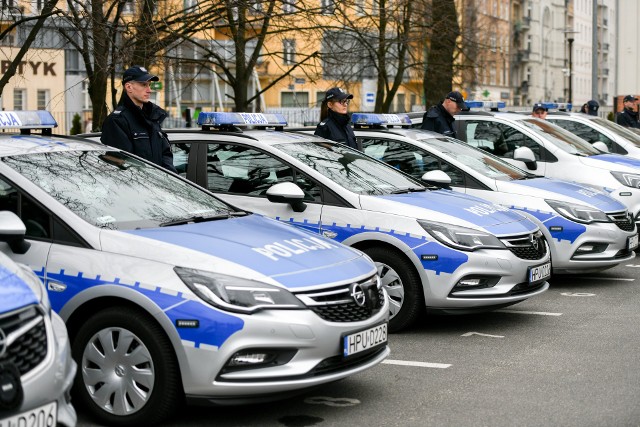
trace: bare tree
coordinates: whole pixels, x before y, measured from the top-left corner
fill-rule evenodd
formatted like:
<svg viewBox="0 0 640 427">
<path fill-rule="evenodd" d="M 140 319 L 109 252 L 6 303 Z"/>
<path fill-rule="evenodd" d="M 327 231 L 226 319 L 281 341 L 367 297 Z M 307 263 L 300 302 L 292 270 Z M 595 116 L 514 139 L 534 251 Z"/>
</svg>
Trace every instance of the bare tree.
<svg viewBox="0 0 640 427">
<path fill-rule="evenodd" d="M 30 22 L 35 21 L 35 23 L 31 28 L 29 33 L 16 55 L 12 60 L 11 63 L 0 79 L 0 95 L 9 81 L 15 74 L 22 60 L 30 48 L 38 33 L 41 29 L 48 18 L 59 13 L 55 7 L 58 0 L 47 0 L 44 4 L 42 9 L 39 15 L 18 18 L 10 25 L 5 28 L 0 34 L 0 40 L 3 40 L 17 28 Z"/>
</svg>

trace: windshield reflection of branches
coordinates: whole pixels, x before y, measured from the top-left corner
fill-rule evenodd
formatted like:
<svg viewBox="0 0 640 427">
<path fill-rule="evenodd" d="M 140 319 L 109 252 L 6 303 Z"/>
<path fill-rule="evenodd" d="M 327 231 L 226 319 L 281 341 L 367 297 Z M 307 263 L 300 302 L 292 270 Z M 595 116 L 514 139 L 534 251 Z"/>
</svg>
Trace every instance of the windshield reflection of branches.
<svg viewBox="0 0 640 427">
<path fill-rule="evenodd" d="M 417 182 L 388 167 L 357 152 L 336 144 L 313 142 L 305 142 L 297 144 L 282 144 L 278 147 L 334 182 L 358 194 L 377 195 L 387 194 L 396 190 L 422 186 Z"/>
<path fill-rule="evenodd" d="M 522 122 L 544 138 L 550 141 L 555 145 L 563 150 L 572 154 L 593 155 L 601 153 L 594 148 L 587 142 L 571 133 L 545 120 L 531 119 L 525 119 Z"/>
<path fill-rule="evenodd" d="M 231 208 L 208 194 L 178 179 L 158 168 L 153 167 L 121 153 L 117 153 L 127 166 L 123 166 L 112 160 L 106 161 L 100 158 L 106 154 L 102 151 L 67 151 L 61 152 L 10 157 L 3 159 L 6 163 L 89 223 L 103 228 L 124 229 L 152 227 L 167 221 L 198 215 L 213 215 L 230 213 Z"/>
</svg>

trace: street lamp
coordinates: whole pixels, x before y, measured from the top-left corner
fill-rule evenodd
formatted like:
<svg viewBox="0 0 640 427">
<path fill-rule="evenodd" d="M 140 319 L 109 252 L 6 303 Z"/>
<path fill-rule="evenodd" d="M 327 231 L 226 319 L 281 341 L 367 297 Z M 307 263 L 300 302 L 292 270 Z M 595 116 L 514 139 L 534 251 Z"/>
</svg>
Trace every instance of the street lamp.
<svg viewBox="0 0 640 427">
<path fill-rule="evenodd" d="M 568 89 L 568 103 L 572 103 L 572 46 L 574 39 L 573 37 L 569 37 L 567 41 L 568 41 L 569 59 L 569 64 Z"/>
</svg>

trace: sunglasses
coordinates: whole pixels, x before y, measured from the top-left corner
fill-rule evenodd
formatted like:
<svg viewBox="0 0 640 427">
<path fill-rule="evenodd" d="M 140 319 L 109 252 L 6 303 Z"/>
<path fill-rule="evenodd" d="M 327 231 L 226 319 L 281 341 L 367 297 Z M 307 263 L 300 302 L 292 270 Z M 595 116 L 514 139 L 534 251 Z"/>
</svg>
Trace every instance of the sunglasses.
<svg viewBox="0 0 640 427">
<path fill-rule="evenodd" d="M 344 99 L 337 101 L 333 101 L 339 103 L 343 105 L 349 105 L 349 104 L 351 100 L 352 99 Z"/>
</svg>

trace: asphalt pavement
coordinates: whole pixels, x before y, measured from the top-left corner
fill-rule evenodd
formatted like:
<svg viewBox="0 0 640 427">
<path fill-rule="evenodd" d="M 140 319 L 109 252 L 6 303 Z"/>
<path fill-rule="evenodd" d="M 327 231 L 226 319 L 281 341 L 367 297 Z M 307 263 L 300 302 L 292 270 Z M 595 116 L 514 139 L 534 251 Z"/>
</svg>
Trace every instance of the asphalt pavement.
<svg viewBox="0 0 640 427">
<path fill-rule="evenodd" d="M 217 408 L 190 407 L 184 409 L 164 426 L 266 426 L 291 427 L 316 426 L 518 426 L 640 426 L 640 256 L 632 261 L 601 273 L 552 277 L 550 289 L 546 293 L 506 309 L 488 313 L 460 316 L 425 316 L 420 324 L 408 331 L 390 336 L 391 355 L 384 363 L 363 373 L 286 400 L 267 404 Z M 79 426 L 96 426 L 79 407 Z"/>
</svg>

